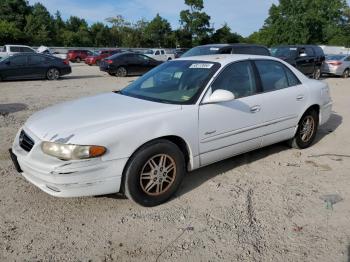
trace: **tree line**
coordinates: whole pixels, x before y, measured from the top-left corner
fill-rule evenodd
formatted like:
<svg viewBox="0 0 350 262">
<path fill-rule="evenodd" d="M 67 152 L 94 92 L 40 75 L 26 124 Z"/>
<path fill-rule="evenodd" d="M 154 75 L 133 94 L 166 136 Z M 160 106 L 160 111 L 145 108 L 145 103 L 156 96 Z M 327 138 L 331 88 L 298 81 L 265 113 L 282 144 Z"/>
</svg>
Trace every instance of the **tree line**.
<svg viewBox="0 0 350 262">
<path fill-rule="evenodd" d="M 215 43 L 234 43 L 243 42 L 261 44 L 269 46 L 280 44 L 326 44 L 350 46 L 350 9 L 345 0 L 279 0 L 279 4 L 273 4 L 269 11 L 269 15 L 260 30 L 245 38 L 234 32 L 226 23 L 216 30 L 211 26 L 211 17 L 203 11 L 204 7 L 203 0 L 184 0 L 188 8 L 179 13 L 179 28 L 173 29 L 169 21 L 157 14 L 150 22 L 144 19 L 131 23 L 120 15 L 106 18 L 104 22 L 97 22 L 89 25 L 85 19 L 74 16 L 70 16 L 67 20 L 63 20 L 59 10 L 54 15 L 50 13 L 42 3 L 31 5 L 25 0 L 0 0 L 0 45 L 11 43 L 26 44 L 36 46 L 41 45 L 56 46 L 123 47 L 190 47 L 202 44 Z M 247 21 L 237 21 L 237 26 L 239 22 L 243 23 Z"/>
</svg>

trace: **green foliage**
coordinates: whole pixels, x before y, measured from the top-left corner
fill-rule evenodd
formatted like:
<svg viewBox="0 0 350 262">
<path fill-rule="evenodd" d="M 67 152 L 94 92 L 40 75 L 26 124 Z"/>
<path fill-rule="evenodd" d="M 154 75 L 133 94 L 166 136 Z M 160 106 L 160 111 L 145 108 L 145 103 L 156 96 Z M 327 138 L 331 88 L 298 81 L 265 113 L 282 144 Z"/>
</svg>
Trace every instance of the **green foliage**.
<svg viewBox="0 0 350 262">
<path fill-rule="evenodd" d="M 345 43 L 347 37 L 344 30 L 349 26 L 349 17 L 346 17 L 347 3 L 343 0 L 280 0 L 278 5 L 273 4 L 269 11 L 269 16 L 265 21 L 264 26 L 257 32 L 248 37 L 248 41 L 268 45 L 268 46 L 280 44 L 336 44 Z"/>
<path fill-rule="evenodd" d="M 7 41 L 11 43 L 17 43 L 17 41 L 21 39 L 21 31 L 19 30 L 14 22 L 9 22 L 0 20 L 0 44 L 1 42 L 5 42 Z"/>
<path fill-rule="evenodd" d="M 26 25 L 24 28 L 24 32 L 27 38 L 32 40 L 30 41 L 35 45 L 49 45 L 52 43 L 53 33 L 53 18 L 44 6 L 39 3 L 37 3 L 33 6 L 31 14 L 26 17 Z"/>
<path fill-rule="evenodd" d="M 67 20 L 63 20 L 59 10 L 52 16 L 42 3 L 37 3 L 32 6 L 29 5 L 27 0 L 0 0 L 0 45 L 14 43 L 34 45 L 77 46 L 106 47 L 191 47 L 195 45 L 216 42 L 220 43 L 229 42 L 239 42 L 243 38 L 234 32 L 233 34 L 227 24 L 215 31 L 210 26 L 210 16 L 203 11 L 204 5 L 203 0 L 184 0 L 189 9 L 180 12 L 180 19 L 181 27 L 173 31 L 169 22 L 158 14 L 150 21 L 142 19 L 132 24 L 119 14 L 113 17 L 106 18 L 105 23 L 97 22 L 89 25 L 86 20 L 75 16 L 70 16 Z M 333 41 L 337 41 L 335 37 Z"/>
<path fill-rule="evenodd" d="M 184 10 L 180 12 L 180 23 L 184 32 L 183 35 L 189 37 L 188 41 L 192 43 L 192 45 L 196 45 L 201 44 L 208 42 L 209 34 L 211 34 L 213 30 L 210 26 L 210 16 L 201 10 L 204 8 L 203 0 L 185 0 L 185 4 L 189 6 L 190 10 Z"/>
</svg>

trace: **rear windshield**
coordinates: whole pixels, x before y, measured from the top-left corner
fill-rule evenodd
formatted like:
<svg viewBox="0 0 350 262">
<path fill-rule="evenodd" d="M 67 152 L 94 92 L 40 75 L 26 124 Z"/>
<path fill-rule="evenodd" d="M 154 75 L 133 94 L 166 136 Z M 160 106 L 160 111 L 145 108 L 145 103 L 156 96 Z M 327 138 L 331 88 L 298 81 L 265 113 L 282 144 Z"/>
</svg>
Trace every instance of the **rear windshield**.
<svg viewBox="0 0 350 262">
<path fill-rule="evenodd" d="M 232 49 L 232 53 L 237 54 L 246 54 L 257 55 L 270 56 L 270 52 L 266 48 L 257 46 L 233 46 Z"/>
<path fill-rule="evenodd" d="M 297 55 L 297 48 L 295 47 L 275 47 L 271 49 L 271 55 L 275 57 L 281 58 L 285 58 L 294 57 Z"/>
<path fill-rule="evenodd" d="M 326 60 L 341 60 L 345 58 L 345 56 L 343 55 L 328 55 L 330 56 L 326 56 Z"/>
<path fill-rule="evenodd" d="M 195 47 L 189 50 L 182 55 L 182 57 L 198 56 L 205 55 L 209 55 L 218 54 L 220 51 L 220 47 L 210 46 L 197 46 L 199 47 Z"/>
</svg>

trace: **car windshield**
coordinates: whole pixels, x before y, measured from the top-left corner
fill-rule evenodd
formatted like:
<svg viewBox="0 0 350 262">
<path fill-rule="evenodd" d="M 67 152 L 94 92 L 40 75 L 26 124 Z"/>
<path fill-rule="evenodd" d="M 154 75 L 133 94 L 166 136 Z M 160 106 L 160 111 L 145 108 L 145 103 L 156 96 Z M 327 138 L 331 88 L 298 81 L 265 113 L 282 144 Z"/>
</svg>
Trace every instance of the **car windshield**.
<svg viewBox="0 0 350 262">
<path fill-rule="evenodd" d="M 271 51 L 272 56 L 280 58 L 288 58 L 293 56 L 296 55 L 297 49 L 296 47 L 274 47 L 276 48 L 272 48 Z"/>
<path fill-rule="evenodd" d="M 120 91 L 121 94 L 147 100 L 165 103 L 180 104 L 193 104 L 198 98 L 201 92 L 207 83 L 220 66 L 220 63 L 213 62 L 186 60 L 178 60 L 176 61 L 168 62 L 161 65 L 152 70 L 125 88 Z"/>
<path fill-rule="evenodd" d="M 195 47 L 189 50 L 182 55 L 182 57 L 198 56 L 203 55 L 209 55 L 218 54 L 220 49 L 219 47 L 211 46 L 197 46 L 199 47 Z"/>
<path fill-rule="evenodd" d="M 345 56 L 343 55 L 328 55 L 330 56 L 326 56 L 326 60 L 341 60 L 345 58 Z"/>
</svg>

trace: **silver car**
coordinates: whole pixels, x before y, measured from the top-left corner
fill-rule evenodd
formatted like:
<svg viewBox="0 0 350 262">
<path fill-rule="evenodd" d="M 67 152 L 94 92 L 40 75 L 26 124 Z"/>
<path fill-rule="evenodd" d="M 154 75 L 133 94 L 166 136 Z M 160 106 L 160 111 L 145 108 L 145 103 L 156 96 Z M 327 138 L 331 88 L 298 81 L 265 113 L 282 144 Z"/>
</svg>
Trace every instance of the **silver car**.
<svg viewBox="0 0 350 262">
<path fill-rule="evenodd" d="M 350 73 L 350 56 L 348 55 L 327 55 L 325 61 L 322 66 L 322 73 L 325 74 L 330 74 L 334 75 L 341 76 L 344 78 L 348 78 Z"/>
</svg>

